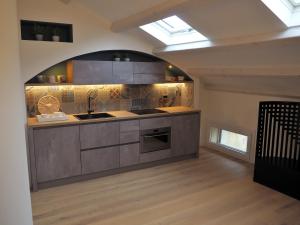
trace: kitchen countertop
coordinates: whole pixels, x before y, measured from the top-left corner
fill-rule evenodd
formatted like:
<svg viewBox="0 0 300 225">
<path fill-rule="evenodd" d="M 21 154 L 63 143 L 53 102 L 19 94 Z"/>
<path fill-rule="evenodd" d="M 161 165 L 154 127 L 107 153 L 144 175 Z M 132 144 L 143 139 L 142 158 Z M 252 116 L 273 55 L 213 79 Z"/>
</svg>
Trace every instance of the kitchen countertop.
<svg viewBox="0 0 300 225">
<path fill-rule="evenodd" d="M 146 118 L 155 117 L 166 116 L 176 114 L 189 113 L 196 112 L 200 112 L 199 110 L 188 107 L 181 106 L 178 106 L 174 107 L 164 107 L 156 108 L 167 112 L 168 113 L 157 113 L 153 114 L 139 115 L 126 111 L 121 110 L 119 111 L 110 111 L 106 112 L 108 113 L 114 116 L 115 117 L 94 119 L 80 120 L 76 118 L 72 115 L 68 115 L 68 120 L 63 121 L 41 122 L 37 122 L 39 121 L 35 117 L 31 117 L 27 119 L 27 126 L 32 128 L 45 127 L 59 126 L 64 125 L 70 125 L 83 124 L 94 123 L 111 121 L 115 121 L 131 119 L 135 119 Z"/>
</svg>

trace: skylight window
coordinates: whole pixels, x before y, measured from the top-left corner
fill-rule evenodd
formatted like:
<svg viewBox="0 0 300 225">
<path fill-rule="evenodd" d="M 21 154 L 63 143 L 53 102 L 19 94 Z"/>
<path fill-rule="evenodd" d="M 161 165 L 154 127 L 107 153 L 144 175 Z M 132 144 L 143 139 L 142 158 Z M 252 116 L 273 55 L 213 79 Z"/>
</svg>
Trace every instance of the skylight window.
<svg viewBox="0 0 300 225">
<path fill-rule="evenodd" d="M 290 1 L 292 5 L 296 6 L 300 6 L 300 0 L 288 0 Z"/>
<path fill-rule="evenodd" d="M 202 41 L 207 40 L 207 38 L 194 29 L 188 24 L 175 15 L 170 17 L 159 20 L 155 22 L 140 26 L 141 29 L 153 36 L 167 45 L 170 45 L 188 43 Z"/>
<path fill-rule="evenodd" d="M 261 0 L 286 26 L 290 27 L 295 26 L 299 26 L 300 24 L 300 0 Z"/>
</svg>

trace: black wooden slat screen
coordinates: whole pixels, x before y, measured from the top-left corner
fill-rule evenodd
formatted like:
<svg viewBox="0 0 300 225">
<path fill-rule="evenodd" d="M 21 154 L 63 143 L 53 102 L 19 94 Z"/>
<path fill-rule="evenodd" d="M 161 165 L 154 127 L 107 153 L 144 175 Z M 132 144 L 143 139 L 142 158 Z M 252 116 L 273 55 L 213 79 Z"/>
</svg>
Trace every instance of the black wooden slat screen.
<svg viewBox="0 0 300 225">
<path fill-rule="evenodd" d="M 296 181 L 300 181 L 300 102 L 261 102 L 259 106 L 256 151 L 256 157 L 254 179 L 256 181 L 272 187 L 297 197 L 300 196 L 300 187 L 297 193 L 290 194 L 288 180 Z M 272 174 L 272 171 L 277 171 L 278 174 Z M 284 176 L 279 179 L 279 175 Z M 276 185 L 276 181 L 281 184 Z M 279 187 L 284 184 L 284 188 Z"/>
</svg>

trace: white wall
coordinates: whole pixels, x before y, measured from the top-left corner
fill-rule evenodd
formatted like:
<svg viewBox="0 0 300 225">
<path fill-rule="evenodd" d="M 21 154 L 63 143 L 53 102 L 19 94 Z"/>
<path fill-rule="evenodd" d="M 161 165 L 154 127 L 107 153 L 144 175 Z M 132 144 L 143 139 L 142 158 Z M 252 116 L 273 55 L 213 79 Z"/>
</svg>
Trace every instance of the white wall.
<svg viewBox="0 0 300 225">
<path fill-rule="evenodd" d="M 23 89 L 22 86 L 22 80 L 20 74 L 19 47 L 17 13 L 16 0 L 2 0 L 0 10 L 0 27 L 5 28 L 5 32 L 1 32 L 0 39 L 0 69 L 1 73 L 0 92 L 0 101 L 1 107 L 0 122 L 1 126 L 0 135 L 0 178 L 1 182 L 0 189 L 0 225 L 28 225 L 32 224 L 32 219 L 30 197 L 27 166 L 26 153 L 24 120 L 25 110 Z"/>
<path fill-rule="evenodd" d="M 92 13 L 78 4 L 71 1 L 69 4 L 65 4 L 58 0 L 50 0 L 46 1 L 34 0 L 18 0 L 19 19 L 54 22 L 68 23 L 73 24 L 74 39 L 74 43 L 36 42 L 38 41 L 21 41 L 21 70 L 24 82 L 26 81 L 45 69 L 57 63 L 72 57 L 83 54 L 97 51 L 115 49 L 127 49 L 140 51 L 148 53 L 152 53 L 152 46 L 140 39 L 127 33 L 114 33 L 109 30 L 110 23 Z"/>
<path fill-rule="evenodd" d="M 200 144 L 203 146 L 209 146 L 208 141 L 210 124 L 215 125 L 220 125 L 224 127 L 230 129 L 234 129 L 238 131 L 243 131 L 252 135 L 251 149 L 250 158 L 252 162 L 254 162 L 255 154 L 256 132 L 258 116 L 258 107 L 260 101 L 300 101 L 300 99 L 291 98 L 293 99 L 278 97 L 273 97 L 261 95 L 247 94 L 219 91 L 212 90 L 208 90 L 202 87 L 199 94 L 199 106 L 202 111 L 201 137 Z"/>
</svg>

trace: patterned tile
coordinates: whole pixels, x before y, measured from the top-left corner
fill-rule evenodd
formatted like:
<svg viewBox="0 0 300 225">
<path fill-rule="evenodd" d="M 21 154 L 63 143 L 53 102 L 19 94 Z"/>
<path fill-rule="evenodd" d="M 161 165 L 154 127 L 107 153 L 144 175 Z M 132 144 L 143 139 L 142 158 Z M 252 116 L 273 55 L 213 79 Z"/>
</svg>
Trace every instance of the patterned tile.
<svg viewBox="0 0 300 225">
<path fill-rule="evenodd" d="M 133 108 L 137 109 L 142 108 L 153 108 L 161 106 L 176 106 L 180 105 L 187 106 L 192 106 L 193 102 L 193 84 L 179 84 L 175 86 L 163 85 L 134 85 L 112 86 L 101 85 L 89 86 L 76 86 L 68 87 L 54 86 L 43 88 L 45 87 L 34 87 L 26 90 L 26 105 L 28 116 L 34 116 L 38 114 L 37 105 L 40 98 L 48 94 L 50 94 L 58 98 L 61 103 L 61 110 L 67 113 L 83 113 L 87 111 L 87 94 L 89 90 L 94 89 L 97 91 L 97 97 L 92 101 L 92 105 L 96 111 L 123 110 L 129 110 Z M 167 98 L 163 98 L 163 96 L 167 96 Z"/>
</svg>

